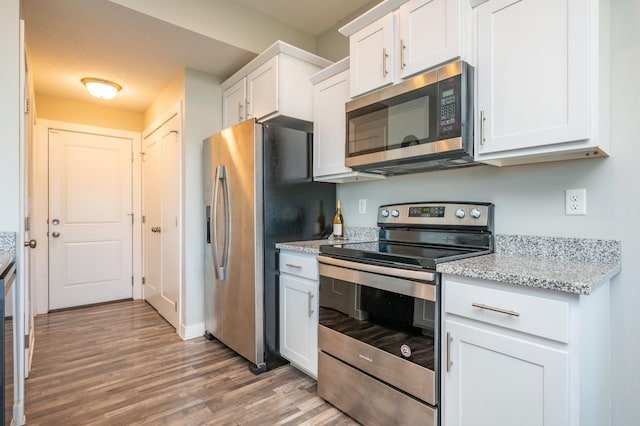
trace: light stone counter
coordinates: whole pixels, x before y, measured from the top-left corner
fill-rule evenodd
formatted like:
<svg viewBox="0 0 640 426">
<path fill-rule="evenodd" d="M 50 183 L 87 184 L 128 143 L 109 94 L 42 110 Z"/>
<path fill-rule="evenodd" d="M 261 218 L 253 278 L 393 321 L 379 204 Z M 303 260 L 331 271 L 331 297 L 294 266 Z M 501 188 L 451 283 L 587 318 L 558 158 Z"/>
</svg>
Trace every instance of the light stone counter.
<svg viewBox="0 0 640 426">
<path fill-rule="evenodd" d="M 288 250 L 311 254 L 318 254 L 320 245 L 329 245 L 335 243 L 335 241 L 325 239 L 320 240 L 300 241 L 291 242 L 277 243 L 275 248 L 282 250 Z M 345 232 L 348 240 L 344 241 L 345 243 L 363 241 L 376 241 L 378 238 L 378 228 L 346 227 Z"/>
<path fill-rule="evenodd" d="M 0 232 L 0 276 L 8 268 L 15 259 L 15 233 L 4 232 Z"/>
<path fill-rule="evenodd" d="M 437 266 L 437 272 L 528 286 L 586 295 L 591 293 L 621 271 L 621 246 L 619 241 L 569 238 L 496 235 L 494 254 L 444 263 Z"/>
</svg>

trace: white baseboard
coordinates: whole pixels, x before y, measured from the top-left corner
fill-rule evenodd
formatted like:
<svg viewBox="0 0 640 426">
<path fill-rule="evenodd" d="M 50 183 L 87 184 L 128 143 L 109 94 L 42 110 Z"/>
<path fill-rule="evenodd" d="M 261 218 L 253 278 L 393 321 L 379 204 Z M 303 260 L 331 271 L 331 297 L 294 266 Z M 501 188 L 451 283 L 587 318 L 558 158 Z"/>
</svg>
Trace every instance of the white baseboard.
<svg viewBox="0 0 640 426">
<path fill-rule="evenodd" d="M 187 340 L 203 336 L 205 331 L 205 327 L 204 323 L 195 324 L 186 326 L 181 324 L 180 327 L 179 335 L 183 340 Z"/>
</svg>

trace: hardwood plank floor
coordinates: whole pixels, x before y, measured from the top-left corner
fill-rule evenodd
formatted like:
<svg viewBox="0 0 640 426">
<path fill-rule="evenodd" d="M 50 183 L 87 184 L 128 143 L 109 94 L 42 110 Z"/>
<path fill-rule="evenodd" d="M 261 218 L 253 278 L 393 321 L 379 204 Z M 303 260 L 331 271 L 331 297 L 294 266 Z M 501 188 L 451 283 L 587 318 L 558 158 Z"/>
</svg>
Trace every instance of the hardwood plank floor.
<svg viewBox="0 0 640 426">
<path fill-rule="evenodd" d="M 357 425 L 357 423 L 317 396 L 315 381 L 289 365 L 255 376 L 250 372 L 246 361 L 220 343 L 202 338 L 182 341 L 156 311 L 143 301 L 128 301 L 43 315 L 36 318 L 36 340 L 32 369 L 26 383 L 25 409 L 27 425 L 302 425 Z"/>
</svg>

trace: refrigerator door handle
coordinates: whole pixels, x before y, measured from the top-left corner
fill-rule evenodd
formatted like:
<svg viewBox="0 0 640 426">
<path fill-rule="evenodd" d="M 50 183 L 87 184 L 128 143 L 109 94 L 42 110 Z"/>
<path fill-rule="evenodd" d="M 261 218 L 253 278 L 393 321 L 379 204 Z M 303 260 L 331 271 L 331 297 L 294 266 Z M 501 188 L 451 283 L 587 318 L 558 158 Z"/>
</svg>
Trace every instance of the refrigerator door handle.
<svg viewBox="0 0 640 426">
<path fill-rule="evenodd" d="M 215 182 L 212 197 L 211 222 L 210 226 L 212 235 L 211 241 L 213 264 L 216 279 L 221 280 L 226 279 L 230 248 L 229 239 L 231 229 L 230 216 L 229 192 L 226 169 L 225 165 L 217 165 L 216 170 Z M 225 221 L 224 228 L 224 241 L 222 262 L 218 261 L 220 257 L 218 245 L 218 232 L 217 225 L 218 207 L 219 193 L 221 182 L 222 185 Z"/>
</svg>

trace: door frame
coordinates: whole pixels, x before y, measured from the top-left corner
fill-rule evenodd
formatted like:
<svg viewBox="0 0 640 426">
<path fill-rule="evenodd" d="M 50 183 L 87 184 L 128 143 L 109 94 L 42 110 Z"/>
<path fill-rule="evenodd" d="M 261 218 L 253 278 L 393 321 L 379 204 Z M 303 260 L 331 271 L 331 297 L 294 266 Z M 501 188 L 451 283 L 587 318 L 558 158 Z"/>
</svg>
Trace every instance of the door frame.
<svg viewBox="0 0 640 426">
<path fill-rule="evenodd" d="M 134 155 L 141 152 L 141 133 L 116 129 L 44 119 L 37 119 L 37 133 L 35 143 L 35 158 L 33 182 L 34 194 L 32 213 L 31 238 L 37 239 L 39 243 L 36 257 L 32 256 L 36 278 L 35 293 L 35 314 L 43 314 L 49 312 L 49 279 L 48 262 L 49 258 L 48 239 L 48 208 L 49 202 L 48 187 L 49 165 L 48 133 L 50 129 L 132 139 L 132 208 L 134 216 L 132 243 L 132 262 L 133 286 L 132 293 L 133 299 L 142 299 L 142 291 L 141 190 L 141 160 L 140 155 Z"/>
</svg>

